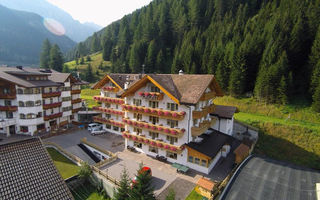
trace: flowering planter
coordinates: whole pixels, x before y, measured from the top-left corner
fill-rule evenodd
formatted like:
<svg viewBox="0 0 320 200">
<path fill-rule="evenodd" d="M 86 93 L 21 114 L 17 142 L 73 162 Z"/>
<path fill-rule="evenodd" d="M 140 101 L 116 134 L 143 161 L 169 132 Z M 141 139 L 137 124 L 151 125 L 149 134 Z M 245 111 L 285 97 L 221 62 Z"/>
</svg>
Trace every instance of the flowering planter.
<svg viewBox="0 0 320 200">
<path fill-rule="evenodd" d="M 175 135 L 176 133 L 177 135 L 177 131 L 175 130 L 170 130 L 170 133 Z"/>
<path fill-rule="evenodd" d="M 151 141 L 150 143 L 151 145 L 155 145 L 157 144 L 153 141 Z"/>
<path fill-rule="evenodd" d="M 163 115 L 163 111 L 158 111 L 158 115 L 160 116 Z"/>
<path fill-rule="evenodd" d="M 169 149 L 171 147 L 169 145 L 165 145 L 164 147 L 165 149 Z"/>
<path fill-rule="evenodd" d="M 157 145 L 158 147 L 162 147 L 164 146 L 160 143 L 158 143 Z"/>
<path fill-rule="evenodd" d="M 170 147 L 170 150 L 175 151 L 177 151 L 177 148 L 175 147 Z"/>
<path fill-rule="evenodd" d="M 139 111 L 144 112 L 144 108 L 139 108 Z"/>
<path fill-rule="evenodd" d="M 150 111 L 151 110 L 147 108 L 143 110 L 145 111 L 143 112 L 149 113 Z"/>
<path fill-rule="evenodd" d="M 137 107 L 133 107 L 133 109 L 131 110 L 136 111 L 137 109 Z"/>
<path fill-rule="evenodd" d="M 142 128 L 143 126 L 144 128 L 144 124 L 142 123 L 138 124 L 138 126 Z"/>
<path fill-rule="evenodd" d="M 184 127 L 183 129 L 182 127 L 181 132 L 184 133 L 185 131 Z"/>
<path fill-rule="evenodd" d="M 179 113 L 182 115 L 183 117 L 186 113 L 187 112 L 183 111 Z"/>
<path fill-rule="evenodd" d="M 178 115 L 175 111 L 174 113 L 172 113 L 173 118 L 174 117 L 178 117 Z"/>
<path fill-rule="evenodd" d="M 149 96 L 151 94 L 148 92 L 144 92 L 144 96 Z"/>
<path fill-rule="evenodd" d="M 168 129 L 164 129 L 165 134 L 166 133 L 170 133 L 170 130 Z"/>
<path fill-rule="evenodd" d="M 150 142 L 147 138 L 145 141 L 146 145 L 147 144 Z"/>
<path fill-rule="evenodd" d="M 149 128 L 149 125 L 148 124 L 144 124 L 144 125 L 145 128 Z"/>
<path fill-rule="evenodd" d="M 167 111 L 165 111 L 164 114 L 165 116 L 169 116 L 171 113 Z"/>
<path fill-rule="evenodd" d="M 151 126 L 152 130 L 156 130 L 157 129 L 156 126 L 152 126 L 152 128 Z"/>
<path fill-rule="evenodd" d="M 162 131 L 164 129 L 161 127 L 157 127 L 158 132 L 159 131 Z"/>
<path fill-rule="evenodd" d="M 137 122 L 133 122 L 133 125 L 137 126 L 135 125 L 139 124 Z"/>
<path fill-rule="evenodd" d="M 151 113 L 156 114 L 157 114 L 157 110 L 153 109 L 155 110 L 151 110 Z"/>
<path fill-rule="evenodd" d="M 138 92 L 139 96 L 144 96 L 144 92 L 139 92 L 139 94 Z"/>
</svg>

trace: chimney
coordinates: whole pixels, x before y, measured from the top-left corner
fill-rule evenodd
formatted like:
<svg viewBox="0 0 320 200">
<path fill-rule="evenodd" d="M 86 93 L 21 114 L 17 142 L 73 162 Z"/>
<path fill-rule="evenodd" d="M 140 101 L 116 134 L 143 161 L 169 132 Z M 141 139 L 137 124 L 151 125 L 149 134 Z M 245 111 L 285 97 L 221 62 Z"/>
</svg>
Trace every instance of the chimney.
<svg viewBox="0 0 320 200">
<path fill-rule="evenodd" d="M 183 70 L 180 70 L 179 73 L 179 75 L 184 75 L 184 74 Z"/>
<path fill-rule="evenodd" d="M 80 78 L 79 71 L 77 73 L 77 77 Z"/>
<path fill-rule="evenodd" d="M 129 75 L 126 76 L 126 81 L 124 85 L 124 88 L 125 90 L 128 89 L 129 85 Z"/>
</svg>

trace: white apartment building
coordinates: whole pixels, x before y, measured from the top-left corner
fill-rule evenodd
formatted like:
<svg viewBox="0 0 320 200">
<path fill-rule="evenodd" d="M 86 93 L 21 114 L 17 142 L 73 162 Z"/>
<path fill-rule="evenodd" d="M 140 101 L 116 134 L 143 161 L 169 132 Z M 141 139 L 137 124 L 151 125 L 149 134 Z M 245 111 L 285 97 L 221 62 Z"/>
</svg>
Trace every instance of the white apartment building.
<svg viewBox="0 0 320 200">
<path fill-rule="evenodd" d="M 77 119 L 77 110 L 72 108 L 81 105 L 81 99 L 76 97 L 73 99 L 71 95 L 72 93 L 79 94 L 78 88 L 84 83 L 78 80 L 68 73 L 60 73 L 55 71 L 36 68 L 24 67 L 0 67 L 0 134 L 5 134 L 8 136 L 12 134 L 34 135 L 43 131 L 48 131 L 65 125 L 71 123 L 73 119 Z M 71 90 L 76 87 L 78 89 Z"/>
<path fill-rule="evenodd" d="M 97 122 L 105 123 L 107 128 L 112 129 L 111 132 L 119 134 L 122 132 L 126 146 L 134 146 L 136 150 L 154 157 L 158 155 L 166 157 L 169 162 L 184 165 L 204 173 L 209 173 L 221 157 L 226 157 L 236 139 L 230 136 L 213 129 L 217 121 L 216 117 L 209 115 L 215 111 L 215 106 L 212 100 L 217 96 L 222 96 L 222 92 L 213 75 L 187 75 L 181 74 L 150 74 L 146 75 L 130 74 L 113 74 L 107 75 L 93 87 L 94 89 L 101 88 L 101 96 L 94 97 L 95 100 L 102 102 L 101 107 L 95 109 L 102 112 L 101 116 L 96 118 Z M 120 108 L 117 104 L 122 104 Z"/>
</svg>

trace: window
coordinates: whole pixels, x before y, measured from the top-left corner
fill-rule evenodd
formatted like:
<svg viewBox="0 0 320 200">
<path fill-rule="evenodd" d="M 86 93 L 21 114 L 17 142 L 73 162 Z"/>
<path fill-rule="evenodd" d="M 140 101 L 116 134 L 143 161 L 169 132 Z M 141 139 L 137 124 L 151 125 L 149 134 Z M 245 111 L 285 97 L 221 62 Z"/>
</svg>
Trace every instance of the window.
<svg viewBox="0 0 320 200">
<path fill-rule="evenodd" d="M 107 129 L 111 129 L 111 125 L 107 124 L 106 127 Z"/>
<path fill-rule="evenodd" d="M 142 120 L 142 114 L 134 113 L 134 119 L 136 119 L 138 121 Z"/>
<path fill-rule="evenodd" d="M 52 88 L 49 88 L 49 93 L 52 93 Z"/>
<path fill-rule="evenodd" d="M 42 117 L 42 112 L 38 112 L 37 116 L 35 117 L 39 118 Z"/>
<path fill-rule="evenodd" d="M 28 113 L 26 117 L 28 119 L 34 119 L 35 118 L 35 114 L 31 113 Z"/>
<path fill-rule="evenodd" d="M 152 124 L 160 123 L 159 122 L 159 117 L 151 116 L 149 116 L 149 121 L 153 123 Z"/>
<path fill-rule="evenodd" d="M 39 88 L 35 88 L 35 94 L 40 94 L 40 89 Z"/>
<path fill-rule="evenodd" d="M 198 122 L 198 119 L 194 119 L 193 121 L 193 125 L 196 126 L 197 126 Z"/>
<path fill-rule="evenodd" d="M 149 152 L 157 153 L 158 155 L 158 148 L 150 146 L 149 147 Z"/>
<path fill-rule="evenodd" d="M 142 143 L 134 142 L 134 146 L 138 148 L 142 148 Z"/>
<path fill-rule="evenodd" d="M 116 104 L 116 109 L 118 109 L 118 104 Z"/>
<path fill-rule="evenodd" d="M 207 165 L 207 161 L 205 160 L 201 160 L 201 166 L 202 166 L 206 167 Z"/>
<path fill-rule="evenodd" d="M 24 94 L 33 94 L 33 92 L 32 88 L 28 88 L 24 90 Z"/>
<path fill-rule="evenodd" d="M 155 86 L 151 86 L 151 92 L 160 92 L 160 89 L 159 88 Z"/>
<path fill-rule="evenodd" d="M 20 114 L 20 119 L 25 119 L 25 114 Z"/>
<path fill-rule="evenodd" d="M 200 163 L 200 159 L 199 158 L 195 158 L 195 159 L 194 163 L 199 165 Z"/>
<path fill-rule="evenodd" d="M 40 106 L 41 104 L 41 100 L 37 100 L 35 103 L 35 106 Z"/>
<path fill-rule="evenodd" d="M 168 118 L 167 122 L 167 126 L 168 124 L 171 128 L 178 127 L 178 121 L 176 120 L 169 120 Z"/>
<path fill-rule="evenodd" d="M 178 110 L 178 104 L 172 103 L 167 103 L 167 109 L 173 111 L 174 111 Z"/>
<path fill-rule="evenodd" d="M 4 88 L 3 90 L 3 94 L 10 94 L 10 89 L 8 88 Z"/>
<path fill-rule="evenodd" d="M 133 104 L 136 106 L 141 106 L 141 99 L 133 99 Z"/>
<path fill-rule="evenodd" d="M 11 119 L 13 118 L 13 112 L 9 111 L 6 111 L 6 118 Z"/>
<path fill-rule="evenodd" d="M 153 139 L 155 139 L 159 137 L 159 133 L 153 132 L 149 132 L 149 136 Z"/>
<path fill-rule="evenodd" d="M 6 100 L 4 101 L 5 105 L 6 106 L 11 106 L 11 101 L 10 100 Z"/>
<path fill-rule="evenodd" d="M 113 130 L 115 131 L 119 131 L 119 127 L 115 126 L 113 126 Z"/>
<path fill-rule="evenodd" d="M 110 119 L 111 118 L 111 114 L 105 114 L 105 118 Z"/>
<path fill-rule="evenodd" d="M 168 157 L 176 160 L 177 159 L 177 155 L 178 154 L 174 153 L 167 151 L 166 156 Z"/>
<path fill-rule="evenodd" d="M 121 128 L 120 131 L 123 132 L 125 131 L 125 128 Z"/>
<path fill-rule="evenodd" d="M 106 97 L 110 97 L 110 94 L 107 92 L 105 92 L 104 95 Z"/>
<path fill-rule="evenodd" d="M 34 106 L 34 102 L 32 101 L 27 101 L 26 103 L 26 107 L 33 107 Z"/>
<path fill-rule="evenodd" d="M 142 129 L 134 127 L 134 132 L 138 133 L 136 134 L 138 135 L 142 134 Z"/>
<path fill-rule="evenodd" d="M 168 136 L 167 135 L 167 140 L 170 141 L 170 144 L 175 144 L 173 143 L 178 142 L 178 139 L 176 137 Z"/>
<path fill-rule="evenodd" d="M 24 102 L 20 101 L 19 101 L 18 105 L 19 103 L 19 107 L 24 107 Z"/>
<path fill-rule="evenodd" d="M 156 108 L 160 107 L 159 106 L 159 102 L 155 101 L 149 101 L 149 107 Z"/>
<path fill-rule="evenodd" d="M 105 103 L 105 107 L 108 108 L 112 107 L 111 106 L 109 103 Z"/>
<path fill-rule="evenodd" d="M 23 90 L 19 88 L 17 91 L 18 94 L 23 94 Z"/>
<path fill-rule="evenodd" d="M 50 104 L 54 103 L 53 102 L 53 99 L 51 97 L 50 99 Z"/>
<path fill-rule="evenodd" d="M 28 127 L 26 126 L 20 126 L 20 131 L 23 132 L 28 132 Z"/>
<path fill-rule="evenodd" d="M 193 156 L 188 156 L 188 162 L 189 162 L 193 163 Z"/>
</svg>

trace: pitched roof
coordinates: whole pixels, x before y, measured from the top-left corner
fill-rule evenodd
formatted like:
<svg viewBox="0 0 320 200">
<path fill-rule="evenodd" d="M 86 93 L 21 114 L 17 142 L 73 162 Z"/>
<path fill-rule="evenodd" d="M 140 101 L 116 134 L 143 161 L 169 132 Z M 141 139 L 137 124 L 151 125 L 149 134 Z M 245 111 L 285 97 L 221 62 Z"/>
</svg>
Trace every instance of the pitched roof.
<svg viewBox="0 0 320 200">
<path fill-rule="evenodd" d="M 216 105 L 215 109 L 213 113 L 209 113 L 213 116 L 216 116 L 220 118 L 232 119 L 234 115 L 234 113 L 238 112 L 237 111 L 237 108 L 232 106 L 226 106 L 220 105 Z"/>
<path fill-rule="evenodd" d="M 187 75 L 169 74 L 147 74 L 149 75 L 144 75 L 142 79 L 138 81 L 131 85 L 129 89 L 135 90 L 139 87 L 132 87 L 138 84 L 144 82 L 148 79 L 153 82 L 155 82 L 170 94 L 174 99 L 174 101 L 178 100 L 177 101 L 182 104 L 196 104 L 202 96 L 208 87 L 212 88 L 216 92 L 217 96 L 223 96 L 222 92 L 215 79 L 213 75 L 193 75 L 185 74 Z"/>
<path fill-rule="evenodd" d="M 114 82 L 122 88 L 120 89 L 124 89 L 125 83 L 128 78 L 129 85 L 130 85 L 134 82 L 140 79 L 142 75 L 140 74 L 124 74 L 116 73 L 112 73 L 110 74 L 106 74 L 101 80 L 94 84 L 91 88 L 94 89 L 98 89 L 102 87 L 107 83 L 110 81 Z"/>
<path fill-rule="evenodd" d="M 287 163 L 260 156 L 254 155 L 243 163 L 233 176 L 221 195 L 219 200 L 228 200 L 249 199 L 270 200 L 268 199 L 279 200 L 288 199 L 292 200 L 305 199 L 317 199 L 316 183 L 320 183 L 320 171 L 304 168 Z"/>
<path fill-rule="evenodd" d="M 211 191 L 213 188 L 215 184 L 215 183 L 205 178 L 200 178 L 197 183 L 197 185 L 201 187 L 207 189 L 205 190 Z"/>
<path fill-rule="evenodd" d="M 48 199 L 71 200 L 73 197 L 63 179 L 59 174 L 47 152 L 38 138 L 34 138 L 1 145 L 0 146 L 0 199 L 6 200 L 13 199 Z"/>
<path fill-rule="evenodd" d="M 213 159 L 216 155 L 225 144 L 229 144 L 231 146 L 231 150 L 232 150 L 239 146 L 241 142 L 233 137 L 215 130 L 211 129 L 210 128 L 207 132 L 199 136 L 203 140 L 200 142 L 190 142 L 186 144 L 186 146 L 203 154 Z"/>
</svg>

